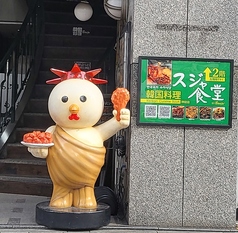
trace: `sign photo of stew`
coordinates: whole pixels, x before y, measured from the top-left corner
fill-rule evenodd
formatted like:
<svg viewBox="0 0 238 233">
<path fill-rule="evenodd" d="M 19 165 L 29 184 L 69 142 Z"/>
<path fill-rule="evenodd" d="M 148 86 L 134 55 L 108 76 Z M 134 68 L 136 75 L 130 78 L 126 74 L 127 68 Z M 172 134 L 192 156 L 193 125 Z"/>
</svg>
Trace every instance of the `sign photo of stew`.
<svg viewBox="0 0 238 233">
<path fill-rule="evenodd" d="M 141 56 L 139 59 L 139 75 L 138 88 L 139 92 L 137 101 L 138 105 L 137 124 L 160 125 L 192 126 L 221 127 L 231 128 L 232 112 L 232 93 L 233 71 L 234 61 L 226 59 L 210 59 L 188 58 L 175 58 L 153 57 L 147 57 Z"/>
</svg>

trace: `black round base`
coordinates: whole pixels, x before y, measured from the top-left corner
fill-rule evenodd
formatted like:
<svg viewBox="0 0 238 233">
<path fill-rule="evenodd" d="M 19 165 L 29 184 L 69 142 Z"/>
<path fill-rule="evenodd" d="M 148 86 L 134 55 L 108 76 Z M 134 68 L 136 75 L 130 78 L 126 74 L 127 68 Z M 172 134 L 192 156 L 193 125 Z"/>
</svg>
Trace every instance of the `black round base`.
<svg viewBox="0 0 238 233">
<path fill-rule="evenodd" d="M 53 229 L 76 230 L 90 230 L 97 229 L 101 227 L 109 224 L 111 215 L 110 206 L 102 204 L 98 204 L 97 209 L 82 209 L 74 207 L 64 208 L 59 208 L 49 207 L 49 202 L 41 202 L 36 205 L 36 222 L 40 225 L 46 226 L 48 228 Z"/>
</svg>

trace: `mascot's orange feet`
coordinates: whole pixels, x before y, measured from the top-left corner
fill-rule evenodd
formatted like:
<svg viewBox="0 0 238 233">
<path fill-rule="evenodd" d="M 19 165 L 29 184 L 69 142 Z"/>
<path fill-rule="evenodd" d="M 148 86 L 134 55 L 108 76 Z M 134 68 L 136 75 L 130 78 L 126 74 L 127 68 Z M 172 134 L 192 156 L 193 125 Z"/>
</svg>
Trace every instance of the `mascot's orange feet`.
<svg viewBox="0 0 238 233">
<path fill-rule="evenodd" d="M 71 207 L 73 202 L 73 194 L 70 189 L 65 188 L 58 185 L 54 185 L 53 188 L 53 193 L 51 198 L 50 205 L 51 207 L 64 208 Z"/>
<path fill-rule="evenodd" d="M 72 205 L 73 195 L 72 193 L 68 193 L 66 196 L 53 200 L 51 198 L 50 205 L 51 207 L 64 208 L 71 207 Z"/>
<path fill-rule="evenodd" d="M 94 187 L 87 187 L 87 186 L 82 188 L 73 190 L 63 187 L 56 185 L 54 185 L 54 187 L 52 197 L 50 202 L 50 206 L 52 207 L 63 208 L 71 207 L 72 206 L 80 208 L 94 209 L 97 208 L 97 203 L 95 197 L 94 191 Z"/>
<path fill-rule="evenodd" d="M 97 203 L 95 198 L 94 189 L 93 187 L 83 187 L 83 188 L 75 190 L 74 191 L 74 195 L 73 206 L 80 208 L 94 209 L 97 208 Z"/>
</svg>

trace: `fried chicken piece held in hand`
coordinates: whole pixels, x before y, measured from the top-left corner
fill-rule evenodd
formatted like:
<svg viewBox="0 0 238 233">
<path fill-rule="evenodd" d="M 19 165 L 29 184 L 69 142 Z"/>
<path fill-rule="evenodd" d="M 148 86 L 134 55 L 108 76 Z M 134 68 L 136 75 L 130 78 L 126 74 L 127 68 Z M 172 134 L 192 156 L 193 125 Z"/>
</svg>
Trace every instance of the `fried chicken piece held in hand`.
<svg viewBox="0 0 238 233">
<path fill-rule="evenodd" d="M 127 104 L 130 99 L 130 95 L 128 90 L 125 88 L 118 88 L 112 93 L 111 100 L 112 101 L 114 110 L 118 111 L 117 112 L 117 116 L 116 117 L 117 121 L 120 121 L 120 113 L 121 109 L 125 108 Z"/>
</svg>

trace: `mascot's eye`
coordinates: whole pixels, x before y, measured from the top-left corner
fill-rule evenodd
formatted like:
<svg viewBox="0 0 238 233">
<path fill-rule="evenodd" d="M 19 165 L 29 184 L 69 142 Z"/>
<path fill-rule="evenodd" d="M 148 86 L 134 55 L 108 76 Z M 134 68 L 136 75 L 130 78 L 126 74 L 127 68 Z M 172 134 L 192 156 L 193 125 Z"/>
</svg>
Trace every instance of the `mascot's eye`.
<svg viewBox="0 0 238 233">
<path fill-rule="evenodd" d="M 68 97 L 66 96 L 64 96 L 61 98 L 62 102 L 66 103 L 68 101 Z"/>
<path fill-rule="evenodd" d="M 80 96 L 80 100 L 81 102 L 85 102 L 87 100 L 86 96 Z"/>
</svg>

